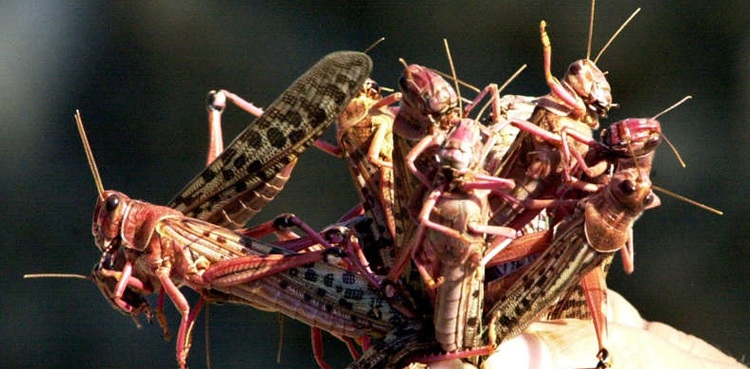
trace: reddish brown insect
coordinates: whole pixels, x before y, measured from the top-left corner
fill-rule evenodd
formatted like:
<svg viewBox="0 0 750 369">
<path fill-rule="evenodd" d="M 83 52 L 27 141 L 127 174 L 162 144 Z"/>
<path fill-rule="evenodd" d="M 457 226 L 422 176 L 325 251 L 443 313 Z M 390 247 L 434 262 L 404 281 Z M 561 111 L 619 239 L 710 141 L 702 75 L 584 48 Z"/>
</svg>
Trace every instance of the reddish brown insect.
<svg viewBox="0 0 750 369">
<path fill-rule="evenodd" d="M 98 199 L 92 231 L 103 256 L 93 276 L 103 294 L 120 310 L 128 314 L 149 313 L 142 296 L 157 291 L 161 294 L 156 312 L 160 318 L 163 296 L 169 296 L 182 315 L 177 341 L 177 361 L 184 367 L 190 343 L 189 332 L 204 299 L 220 299 L 245 303 L 264 310 L 282 311 L 294 317 L 344 336 L 359 336 L 371 333 L 373 319 L 364 313 L 355 320 L 359 303 L 345 303 L 345 298 L 325 297 L 320 286 L 296 276 L 287 276 L 280 272 L 309 264 L 312 271 L 324 271 L 331 266 L 319 262 L 323 252 L 298 254 L 264 244 L 206 222 L 186 217 L 182 212 L 236 227 L 260 209 L 247 205 L 271 201 L 258 198 L 276 193 L 267 187 L 286 174 L 297 155 L 328 127 L 356 92 L 371 70 L 371 61 L 364 53 L 340 52 L 329 55 L 303 75 L 215 160 L 209 155 L 210 166 L 189 185 L 173 203 L 179 210 L 154 205 L 130 199 L 121 193 L 105 190 L 97 178 Z M 203 297 L 192 311 L 178 288 L 182 285 L 187 285 L 200 292 Z M 339 270 L 340 278 L 350 284 L 362 279 L 347 270 Z M 390 323 L 376 323 L 382 333 L 390 329 Z M 314 296 L 310 303 L 300 305 L 304 295 Z M 332 297 L 341 294 L 343 290 L 332 287 Z M 98 179 L 92 157 L 88 150 L 89 161 Z"/>
<path fill-rule="evenodd" d="M 497 302 L 487 313 L 486 320 L 491 326 L 492 341 L 502 341 L 520 333 L 546 309 L 569 290 L 577 285 L 582 277 L 608 261 L 613 253 L 623 247 L 631 238 L 633 224 L 644 210 L 658 206 L 660 200 L 653 194 L 647 172 L 633 167 L 616 172 L 605 189 L 580 201 L 576 211 L 557 226 L 552 240 L 537 260 L 523 270 L 517 280 L 497 298 Z M 602 368 L 609 357 L 605 347 L 601 347 L 598 356 Z"/>
</svg>

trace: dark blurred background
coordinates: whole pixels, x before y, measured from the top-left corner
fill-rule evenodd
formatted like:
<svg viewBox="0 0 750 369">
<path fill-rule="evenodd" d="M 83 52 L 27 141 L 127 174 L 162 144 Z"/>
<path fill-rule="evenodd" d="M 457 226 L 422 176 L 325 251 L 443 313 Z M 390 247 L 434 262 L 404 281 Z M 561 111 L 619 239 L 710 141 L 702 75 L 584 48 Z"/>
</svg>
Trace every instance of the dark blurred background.
<svg viewBox="0 0 750 369">
<path fill-rule="evenodd" d="M 304 3 L 248 2 L 99 2 L 7 1 L 0 3 L 0 197 L 5 205 L 1 214 L 0 311 L 0 364 L 5 367 L 66 368 L 175 367 L 174 344 L 162 341 L 157 325 L 136 329 L 130 319 L 113 311 L 91 282 L 75 280 L 22 280 L 23 273 L 60 272 L 88 273 L 100 256 L 89 232 L 95 189 L 73 121 L 74 109 L 81 109 L 105 186 L 157 204 L 165 204 L 204 165 L 207 137 L 204 97 L 209 89 L 226 88 L 264 106 L 323 55 L 339 49 L 362 50 L 381 36 L 387 40 L 370 53 L 375 65 L 373 77 L 385 86 L 395 87 L 402 68 L 396 58 L 449 70 L 441 38 L 448 38 L 459 77 L 478 86 L 503 81 L 524 62 L 530 66 L 505 92 L 537 96 L 548 92 L 543 80 L 538 25 L 545 18 L 553 45 L 553 73 L 559 77 L 570 62 L 585 55 L 589 10 L 588 2 L 522 1 L 464 3 L 428 2 L 408 4 L 349 2 Z M 610 285 L 634 303 L 648 320 L 662 321 L 702 338 L 742 361 L 749 353 L 750 211 L 748 197 L 750 138 L 747 125 L 750 88 L 750 43 L 748 3 L 718 0 L 699 5 L 676 1 L 599 1 L 592 49 L 597 52 L 622 21 L 639 5 L 644 9 L 597 63 L 608 75 L 616 102 L 622 104 L 603 124 L 627 117 L 650 117 L 689 93 L 694 99 L 659 120 L 689 165 L 683 170 L 665 146 L 658 153 L 652 177 L 655 183 L 726 211 L 721 217 L 663 196 L 661 207 L 646 213 L 636 225 L 636 273 L 626 277 L 619 268 L 611 272 Z M 213 367 L 314 367 L 305 327 L 286 318 L 282 362 L 275 364 L 279 331 L 276 315 L 245 308 L 221 306 L 213 309 L 210 324 Z M 304 154 L 285 192 L 262 213 L 257 221 L 269 219 L 279 212 L 295 212 L 318 228 L 329 224 L 357 201 L 344 163 L 313 149 Z M 225 115 L 227 142 L 253 120 L 231 108 Z M 193 368 L 205 366 L 204 326 L 198 325 L 189 362 Z M 339 368 L 348 362 L 342 345 L 332 340 L 327 346 L 330 361 Z M 169 305 L 166 311 L 175 330 L 179 314 Z"/>
</svg>

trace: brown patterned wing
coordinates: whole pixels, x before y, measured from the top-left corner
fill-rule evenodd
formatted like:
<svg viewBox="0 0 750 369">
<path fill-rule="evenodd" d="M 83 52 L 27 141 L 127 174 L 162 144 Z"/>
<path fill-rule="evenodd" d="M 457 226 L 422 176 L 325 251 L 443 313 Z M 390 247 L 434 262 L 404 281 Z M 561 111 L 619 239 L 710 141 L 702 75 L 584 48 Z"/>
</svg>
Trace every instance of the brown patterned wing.
<svg viewBox="0 0 750 369">
<path fill-rule="evenodd" d="M 295 81 L 282 95 L 267 108 L 263 115 L 242 132 L 211 165 L 193 179 L 168 205 L 188 216 L 205 220 L 217 224 L 230 227 L 244 224 L 252 215 L 243 214 L 244 202 L 254 198 L 260 188 L 273 179 L 331 125 L 347 104 L 357 93 L 372 69 L 372 62 L 366 54 L 360 52 L 340 51 L 328 55 Z"/>
</svg>

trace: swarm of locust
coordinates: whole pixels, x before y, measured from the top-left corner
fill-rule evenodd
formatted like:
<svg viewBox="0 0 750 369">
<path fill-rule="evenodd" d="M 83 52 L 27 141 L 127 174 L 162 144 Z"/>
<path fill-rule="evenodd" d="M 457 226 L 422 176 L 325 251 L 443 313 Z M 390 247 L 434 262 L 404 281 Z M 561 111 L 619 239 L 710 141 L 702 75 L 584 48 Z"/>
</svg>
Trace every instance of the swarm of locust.
<svg viewBox="0 0 750 369">
<path fill-rule="evenodd" d="M 207 166 L 165 207 L 137 200 L 102 187 L 90 149 L 86 150 L 99 190 L 91 232 L 102 255 L 90 276 L 115 309 L 136 319 L 140 314 L 155 315 L 166 336 L 170 336 L 163 312 L 164 296 L 169 297 L 182 315 L 176 338 L 176 356 L 181 369 L 186 366 L 193 324 L 204 303 L 229 302 L 284 314 L 312 326 L 316 361 L 325 369 L 319 337 L 323 330 L 346 342 L 355 360 L 349 368 L 403 367 L 409 363 L 460 359 L 478 363 L 486 359 L 500 343 L 522 332 L 534 319 L 591 316 L 598 338 L 597 367 L 608 367 L 605 274 L 615 252 L 621 251 L 627 273 L 633 270 L 632 226 L 644 210 L 660 205 L 649 178 L 654 151 L 664 137 L 656 118 L 628 119 L 611 124 L 596 142 L 592 132 L 614 104 L 606 76 L 588 56 L 571 64 L 560 81 L 551 73 L 551 44 L 543 20 L 540 26 L 544 57 L 543 66 L 550 94 L 537 98 L 498 94 L 501 89 L 491 83 L 464 107 L 454 70 L 454 87 L 436 70 L 402 61 L 405 70 L 398 82 L 401 92 L 383 96 L 378 83 L 368 78 L 373 64 L 364 52 L 336 52 L 325 57 L 290 86 L 274 103 L 262 110 L 227 91 L 210 92 L 208 105 L 211 136 Z M 346 160 L 362 202 L 320 233 L 290 214 L 248 229 L 244 225 L 281 191 L 302 151 L 312 144 Z M 228 100 L 259 117 L 224 150 L 221 141 L 221 114 Z M 316 140 L 334 123 L 338 132 L 336 145 Z M 186 286 L 201 295 L 193 307 L 179 290 Z M 491 112 L 487 117 L 473 109 L 488 95 Z M 571 301 L 586 299 L 584 312 L 572 308 Z M 274 232 L 280 241 L 267 243 L 258 238 Z M 145 296 L 156 293 L 159 297 L 154 309 Z M 83 141 L 88 148 L 79 114 L 75 115 Z M 293 225 L 304 231 L 300 236 L 288 230 Z"/>
</svg>

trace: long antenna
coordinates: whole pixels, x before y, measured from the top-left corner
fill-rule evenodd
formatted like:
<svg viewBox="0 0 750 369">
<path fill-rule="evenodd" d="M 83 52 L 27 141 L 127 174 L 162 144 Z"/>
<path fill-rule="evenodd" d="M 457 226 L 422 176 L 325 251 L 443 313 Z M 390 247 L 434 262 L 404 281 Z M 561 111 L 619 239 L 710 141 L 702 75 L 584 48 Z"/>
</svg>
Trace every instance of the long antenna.
<svg viewBox="0 0 750 369">
<path fill-rule="evenodd" d="M 680 105 L 686 101 L 693 98 L 692 97 L 691 95 L 687 95 L 679 101 L 655 115 L 650 119 L 656 119 L 660 116 L 672 110 Z"/>
<path fill-rule="evenodd" d="M 527 66 L 527 64 L 523 64 L 517 71 L 513 74 L 499 87 L 498 88 L 498 93 L 502 92 L 511 82 L 517 78 L 520 74 Z"/>
<path fill-rule="evenodd" d="M 452 74 L 457 95 L 459 104 L 459 111 L 463 111 L 461 100 L 460 90 L 457 76 L 452 58 L 447 39 L 443 38 L 444 44 Z"/>
<path fill-rule="evenodd" d="M 381 37 L 365 49 L 364 49 L 363 53 L 369 53 L 369 51 L 370 51 L 378 45 L 385 40 L 385 37 Z"/>
<path fill-rule="evenodd" d="M 104 190 L 100 175 L 99 174 L 96 163 L 84 129 L 80 111 L 76 110 L 75 118 L 80 136 L 82 141 L 88 162 L 93 175 L 99 198 L 102 198 Z"/>
<path fill-rule="evenodd" d="M 591 49 L 593 36 L 594 18 L 595 10 L 595 0 L 592 0 L 591 3 L 590 16 L 589 31 L 587 44 L 586 59 L 589 60 L 590 58 Z"/>
<path fill-rule="evenodd" d="M 662 131 L 661 136 L 672 150 L 681 166 L 684 168 L 686 167 L 686 163 L 684 162 L 675 146 L 671 142 Z M 676 103 L 659 113 L 652 117 L 651 119 L 655 119 L 664 114 L 672 110 L 686 101 L 692 98 L 692 96 L 688 95 Z"/>
<path fill-rule="evenodd" d="M 23 279 L 46 278 L 66 278 L 83 279 L 90 280 L 91 277 L 78 274 L 60 273 L 42 273 L 38 274 L 24 274 Z"/>
<path fill-rule="evenodd" d="M 660 192 L 677 199 L 688 203 L 715 214 L 719 215 L 723 215 L 723 212 L 714 208 L 698 202 L 663 188 L 652 184 L 652 189 Z"/>
<path fill-rule="evenodd" d="M 524 64 L 500 86 L 498 88 L 498 94 L 504 90 L 511 82 L 517 78 L 520 74 L 527 66 L 528 65 Z M 478 118 L 481 117 L 485 110 L 489 107 L 492 102 L 491 98 L 484 104 L 477 115 Z"/>
<path fill-rule="evenodd" d="M 478 88 L 469 83 L 462 80 L 458 80 L 457 82 L 462 86 L 466 87 L 478 93 L 482 90 Z M 430 69 L 439 75 L 445 78 L 447 78 L 453 80 L 453 76 L 449 74 L 435 69 Z"/>
<path fill-rule="evenodd" d="M 613 34 L 605 45 L 597 55 L 593 62 L 596 63 L 603 53 L 609 46 L 619 34 L 636 15 L 640 12 L 641 8 L 637 8 L 630 16 L 620 27 L 617 31 Z"/>
</svg>

